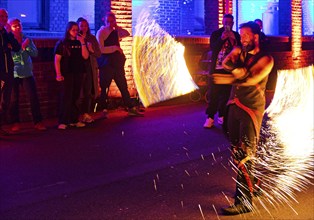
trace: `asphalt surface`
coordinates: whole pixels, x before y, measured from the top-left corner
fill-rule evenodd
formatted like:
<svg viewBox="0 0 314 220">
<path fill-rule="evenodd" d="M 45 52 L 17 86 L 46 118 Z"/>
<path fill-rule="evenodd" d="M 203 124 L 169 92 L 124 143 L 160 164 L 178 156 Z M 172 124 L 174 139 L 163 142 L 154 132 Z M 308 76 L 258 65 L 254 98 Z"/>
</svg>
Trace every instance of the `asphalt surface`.
<svg viewBox="0 0 314 220">
<path fill-rule="evenodd" d="M 236 216 L 222 216 L 220 209 L 228 204 L 228 199 L 232 202 L 235 185 L 233 172 L 228 162 L 230 155 L 227 141 L 219 124 L 211 129 L 203 129 L 206 103 L 200 102 L 195 103 L 186 101 L 170 101 L 145 109 L 145 117 L 131 117 L 122 109 L 109 111 L 109 119 L 103 119 L 100 113 L 93 114 L 97 121 L 84 128 L 71 128 L 64 131 L 56 130 L 56 119 L 46 120 L 49 129 L 43 132 L 35 131 L 30 123 L 24 123 L 21 132 L 0 139 L 0 219 L 109 219 L 125 220 L 132 219 L 140 220 L 201 219 L 314 219 L 314 184 L 307 186 L 306 190 L 295 192 L 297 200 L 287 204 L 272 205 L 266 204 L 266 210 L 255 197 L 254 202 L 258 208 L 258 212 L 244 214 Z"/>
</svg>

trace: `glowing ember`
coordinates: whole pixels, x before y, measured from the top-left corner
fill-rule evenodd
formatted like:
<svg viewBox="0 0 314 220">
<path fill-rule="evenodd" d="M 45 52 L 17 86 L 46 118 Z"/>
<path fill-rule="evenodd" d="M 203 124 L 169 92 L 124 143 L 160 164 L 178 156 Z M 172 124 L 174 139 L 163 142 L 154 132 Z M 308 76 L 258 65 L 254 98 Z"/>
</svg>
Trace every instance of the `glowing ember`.
<svg viewBox="0 0 314 220">
<path fill-rule="evenodd" d="M 276 207 L 283 204 L 287 205 L 293 210 L 291 201 L 297 201 L 295 197 L 295 191 L 305 190 L 313 178 L 313 160 L 314 156 L 313 129 L 313 66 L 294 70 L 283 70 L 278 72 L 277 84 L 274 98 L 271 104 L 266 111 L 267 118 L 265 117 L 261 132 L 261 139 L 259 145 L 258 154 L 256 163 L 258 166 L 255 171 L 255 176 L 262 181 L 262 185 L 260 189 L 263 193 L 264 197 L 258 199 L 259 203 L 268 211 L 269 206 Z"/>
<path fill-rule="evenodd" d="M 184 46 L 180 43 L 176 42 L 170 35 L 161 28 L 153 17 L 154 12 L 158 7 L 158 0 L 154 7 L 146 7 L 141 12 L 138 18 L 133 39 L 132 57 L 134 78 L 138 93 L 143 104 L 146 107 L 153 104 L 189 93 L 197 89 L 197 87 L 192 78 L 185 63 L 184 54 Z"/>
</svg>

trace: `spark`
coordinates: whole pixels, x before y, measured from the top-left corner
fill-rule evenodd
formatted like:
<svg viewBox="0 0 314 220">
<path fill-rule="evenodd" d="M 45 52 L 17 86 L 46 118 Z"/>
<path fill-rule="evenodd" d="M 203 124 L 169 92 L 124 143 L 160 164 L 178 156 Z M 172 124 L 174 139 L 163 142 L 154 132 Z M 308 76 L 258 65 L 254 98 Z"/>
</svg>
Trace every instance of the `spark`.
<svg viewBox="0 0 314 220">
<path fill-rule="evenodd" d="M 190 175 L 188 171 L 186 169 L 185 172 L 190 178 Z"/>
<path fill-rule="evenodd" d="M 181 202 L 181 206 L 183 209 L 184 205 L 183 201 L 181 201 Z"/>
<path fill-rule="evenodd" d="M 205 159 L 202 153 L 201 156 L 202 160 L 206 160 Z"/>
<path fill-rule="evenodd" d="M 188 153 L 189 152 L 184 153 L 186 154 L 187 158 L 191 159 Z"/>
<path fill-rule="evenodd" d="M 96 103 L 94 107 L 93 112 L 95 113 L 97 110 L 98 103 Z"/>
<path fill-rule="evenodd" d="M 212 156 L 215 162 L 217 162 L 215 157 L 213 152 L 212 155 Z"/>
<path fill-rule="evenodd" d="M 132 64 L 135 83 L 141 100 L 145 107 L 149 106 L 153 104 L 190 93 L 198 88 L 194 82 L 188 70 L 184 57 L 184 46 L 178 42 L 164 30 L 158 24 L 155 17 L 160 3 L 156 0 L 151 7 L 146 7 L 140 12 L 135 29 L 135 33 L 133 38 L 132 59 Z"/>
<path fill-rule="evenodd" d="M 184 150 L 189 151 L 186 147 L 182 147 Z"/>
<path fill-rule="evenodd" d="M 157 191 L 157 187 L 156 180 L 154 178 L 153 181 L 155 191 Z"/>
<path fill-rule="evenodd" d="M 220 220 L 218 213 L 213 203 L 212 205 L 214 210 L 216 214 L 218 220 Z"/>
<path fill-rule="evenodd" d="M 205 218 L 201 207 L 199 203 L 198 205 L 199 209 L 201 213 L 203 220 L 205 220 Z"/>
<path fill-rule="evenodd" d="M 156 174 L 156 177 L 158 181 L 160 181 L 159 176 L 160 175 Z"/>
</svg>

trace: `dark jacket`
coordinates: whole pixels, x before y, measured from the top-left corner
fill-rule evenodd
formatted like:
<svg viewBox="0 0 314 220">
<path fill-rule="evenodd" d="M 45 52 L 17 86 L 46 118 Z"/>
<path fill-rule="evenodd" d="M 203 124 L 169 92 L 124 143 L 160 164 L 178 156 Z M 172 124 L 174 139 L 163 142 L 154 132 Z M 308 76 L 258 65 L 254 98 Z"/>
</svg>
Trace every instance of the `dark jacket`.
<svg viewBox="0 0 314 220">
<path fill-rule="evenodd" d="M 212 73 L 214 72 L 216 65 L 217 58 L 220 51 L 223 45 L 227 40 L 228 39 L 222 41 L 221 36 L 224 31 L 224 27 L 221 28 L 213 32 L 210 37 L 210 48 L 212 51 L 212 58 L 211 62 L 212 64 L 209 72 Z M 236 38 L 237 44 L 238 46 L 241 45 L 240 38 L 240 36 L 238 32 L 232 31 L 234 34 Z"/>
<path fill-rule="evenodd" d="M 18 52 L 21 48 L 21 47 L 17 40 L 15 39 L 13 34 L 8 32 L 3 28 L 0 32 L 0 76 L 2 79 L 5 75 L 6 74 L 11 74 L 9 75 L 13 77 L 14 63 L 12 58 L 11 51 Z"/>
</svg>

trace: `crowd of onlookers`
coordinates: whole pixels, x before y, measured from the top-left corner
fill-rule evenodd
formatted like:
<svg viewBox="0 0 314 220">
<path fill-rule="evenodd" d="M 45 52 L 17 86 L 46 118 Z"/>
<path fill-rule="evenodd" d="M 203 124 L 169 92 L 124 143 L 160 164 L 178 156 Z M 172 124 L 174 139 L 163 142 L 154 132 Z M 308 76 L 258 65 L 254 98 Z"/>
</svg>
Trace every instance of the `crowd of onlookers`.
<svg viewBox="0 0 314 220">
<path fill-rule="evenodd" d="M 135 106 L 130 97 L 125 76 L 124 63 L 125 65 L 125 56 L 120 45 L 122 38 L 130 36 L 129 32 L 117 25 L 115 14 L 108 12 L 105 17 L 105 25 L 98 30 L 96 36 L 92 34 L 87 20 L 81 16 L 77 21 L 71 21 L 67 23 L 66 30 L 62 39 L 57 42 L 54 51 L 54 64 L 60 95 L 58 118 L 58 129 L 63 130 L 70 126 L 77 127 L 83 127 L 88 123 L 92 123 L 94 120 L 91 114 L 93 108 L 92 106 L 97 100 L 98 108 L 102 110 L 104 117 L 107 117 L 108 111 L 108 91 L 112 80 L 114 79 L 121 93 L 124 103 L 128 109 L 129 116 L 143 116 L 143 113 Z M 1 91 L 0 127 L 2 135 L 11 132 L 17 132 L 21 129 L 19 113 L 19 106 L 20 88 L 22 86 L 29 100 L 35 129 L 43 131 L 47 129 L 43 121 L 40 108 L 40 104 L 37 92 L 35 79 L 33 73 L 32 57 L 36 57 L 38 53 L 36 46 L 30 37 L 24 34 L 22 23 L 18 18 L 8 18 L 8 12 L 4 9 L 0 9 L 0 47 L 1 45 L 0 54 L 1 64 L 0 69 Z M 1 129 L 1 124 L 5 121 L 11 125 L 9 132 Z"/>
</svg>

